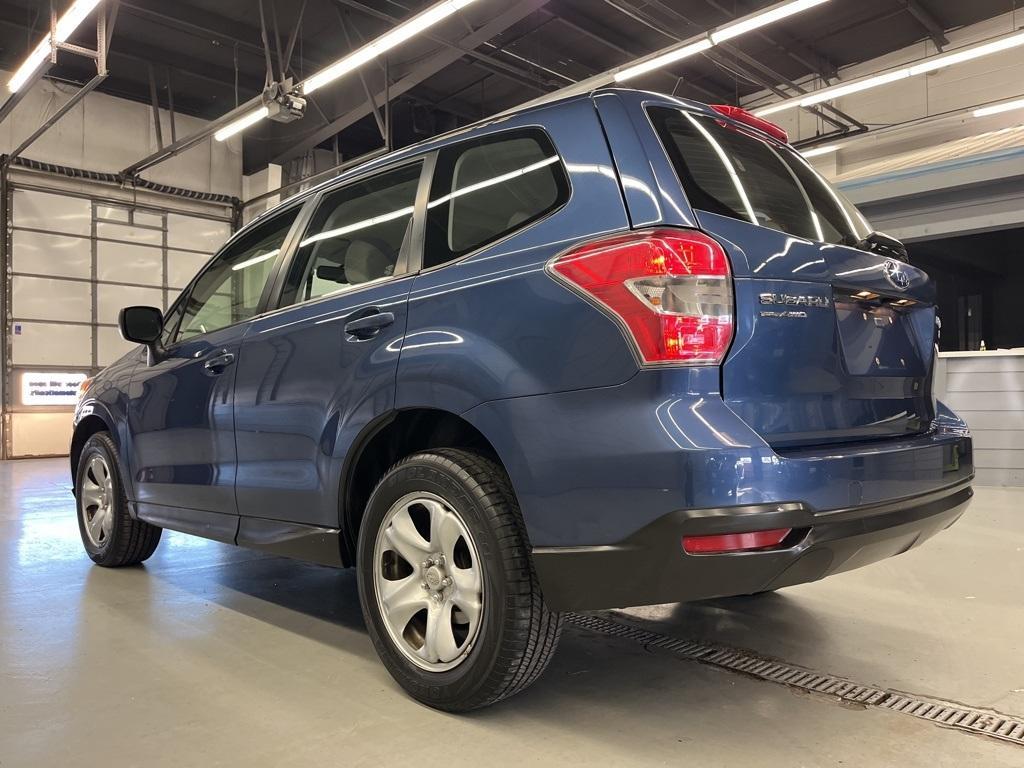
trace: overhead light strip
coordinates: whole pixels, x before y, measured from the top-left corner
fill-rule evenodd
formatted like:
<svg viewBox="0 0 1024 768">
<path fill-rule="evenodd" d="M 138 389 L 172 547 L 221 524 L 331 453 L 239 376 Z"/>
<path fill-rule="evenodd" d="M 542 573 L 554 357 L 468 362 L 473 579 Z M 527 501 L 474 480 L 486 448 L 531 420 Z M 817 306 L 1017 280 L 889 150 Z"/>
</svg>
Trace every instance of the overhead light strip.
<svg viewBox="0 0 1024 768">
<path fill-rule="evenodd" d="M 905 79 L 969 61 L 1024 45 L 1024 32 L 1018 32 L 994 40 L 938 55 L 911 65 L 854 80 L 781 101 L 752 111 L 757 117 L 766 117 L 793 108 L 810 106 Z"/>
<path fill-rule="evenodd" d="M 258 108 L 238 119 L 230 123 L 216 132 L 213 137 L 218 141 L 224 141 L 254 124 L 265 118 L 269 115 L 269 109 L 265 106 Z"/>
<path fill-rule="evenodd" d="M 71 6 L 57 21 L 52 40 L 50 33 L 43 39 L 15 72 L 8 83 L 8 87 L 11 92 L 16 92 L 25 85 L 52 54 L 52 46 L 56 43 L 64 43 L 98 5 L 103 0 L 76 0 Z"/>
<path fill-rule="evenodd" d="M 826 155 L 837 151 L 842 147 L 837 144 L 832 145 L 816 147 L 805 150 L 798 150 L 804 158 L 809 158 Z"/>
<path fill-rule="evenodd" d="M 614 74 L 614 81 L 619 82 L 626 81 L 676 62 L 702 53 L 721 43 L 776 22 L 829 1 L 830 0 L 791 0 L 777 5 L 764 11 L 709 31 L 705 36 L 674 49 L 620 70 Z"/>
<path fill-rule="evenodd" d="M 1024 109 L 1024 98 L 976 109 L 972 113 L 974 117 L 984 117 L 1020 109 Z"/>
<path fill-rule="evenodd" d="M 388 32 L 307 78 L 298 85 L 303 95 L 307 95 L 352 72 L 444 20 L 477 0 L 442 0 L 414 17 L 398 25 Z M 268 110 L 264 107 L 253 111 L 216 132 L 215 139 L 222 141 L 244 130 L 268 116 Z"/>
</svg>

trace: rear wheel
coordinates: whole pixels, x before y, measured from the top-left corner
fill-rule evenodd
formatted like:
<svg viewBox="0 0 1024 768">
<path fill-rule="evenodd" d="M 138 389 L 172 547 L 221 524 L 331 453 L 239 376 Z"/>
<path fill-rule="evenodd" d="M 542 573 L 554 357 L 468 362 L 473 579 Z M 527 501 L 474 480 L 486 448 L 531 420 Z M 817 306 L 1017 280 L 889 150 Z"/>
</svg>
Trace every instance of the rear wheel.
<svg viewBox="0 0 1024 768">
<path fill-rule="evenodd" d="M 160 540 L 161 529 L 143 521 L 134 519 L 129 515 L 127 501 L 117 459 L 116 447 L 107 433 L 101 432 L 90 437 L 83 448 L 78 464 L 75 487 L 79 527 L 83 544 L 90 558 L 100 566 L 115 567 L 141 563 L 153 554 Z"/>
<path fill-rule="evenodd" d="M 523 690 L 539 676 L 552 656 L 560 634 L 561 616 L 545 606 L 530 559 L 528 543 L 519 508 L 504 469 L 491 460 L 466 450 L 441 449 L 403 459 L 385 475 L 370 499 L 359 534 L 358 563 L 360 597 L 370 637 L 389 672 L 412 696 L 431 706 L 450 711 L 463 711 L 489 705 Z"/>
</svg>

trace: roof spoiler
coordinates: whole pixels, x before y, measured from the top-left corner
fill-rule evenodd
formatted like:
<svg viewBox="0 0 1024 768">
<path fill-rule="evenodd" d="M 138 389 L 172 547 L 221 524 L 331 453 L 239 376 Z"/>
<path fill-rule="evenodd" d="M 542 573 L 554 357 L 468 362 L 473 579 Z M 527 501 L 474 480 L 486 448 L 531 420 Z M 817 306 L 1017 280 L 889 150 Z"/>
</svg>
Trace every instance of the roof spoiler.
<svg viewBox="0 0 1024 768">
<path fill-rule="evenodd" d="M 789 144 L 789 139 L 786 130 L 771 122 L 758 117 L 746 110 L 737 106 L 725 105 L 710 105 L 713 110 L 734 120 L 766 133 L 784 143 Z"/>
</svg>

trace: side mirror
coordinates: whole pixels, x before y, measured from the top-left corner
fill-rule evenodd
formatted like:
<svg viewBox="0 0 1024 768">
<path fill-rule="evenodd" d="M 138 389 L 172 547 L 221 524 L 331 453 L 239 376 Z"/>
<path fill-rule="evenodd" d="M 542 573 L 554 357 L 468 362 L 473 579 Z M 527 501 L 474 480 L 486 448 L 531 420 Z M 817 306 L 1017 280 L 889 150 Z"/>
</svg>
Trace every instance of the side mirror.
<svg viewBox="0 0 1024 768">
<path fill-rule="evenodd" d="M 159 339 L 163 331 L 163 314 L 158 308 L 143 306 L 130 306 L 122 309 L 119 314 L 118 324 L 121 335 L 126 341 L 148 345 L 154 345 Z"/>
</svg>

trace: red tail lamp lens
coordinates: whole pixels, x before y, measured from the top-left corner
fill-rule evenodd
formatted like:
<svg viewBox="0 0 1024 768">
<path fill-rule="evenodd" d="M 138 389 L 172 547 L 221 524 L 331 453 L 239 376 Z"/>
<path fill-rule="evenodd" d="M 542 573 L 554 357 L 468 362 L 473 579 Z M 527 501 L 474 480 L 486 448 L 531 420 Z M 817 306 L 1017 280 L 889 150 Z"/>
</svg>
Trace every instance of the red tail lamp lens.
<svg viewBox="0 0 1024 768">
<path fill-rule="evenodd" d="M 684 230 L 657 230 L 630 234 L 584 245 L 558 258 L 550 267 L 554 274 L 593 298 L 623 322 L 644 363 L 718 364 L 723 360 L 734 335 L 733 294 L 729 261 L 721 245 L 701 232 Z"/>
<path fill-rule="evenodd" d="M 792 529 L 788 528 L 732 534 L 697 536 L 685 536 L 682 540 L 682 545 L 685 552 L 689 554 L 709 554 L 760 550 L 776 547 L 791 533 Z"/>
</svg>

